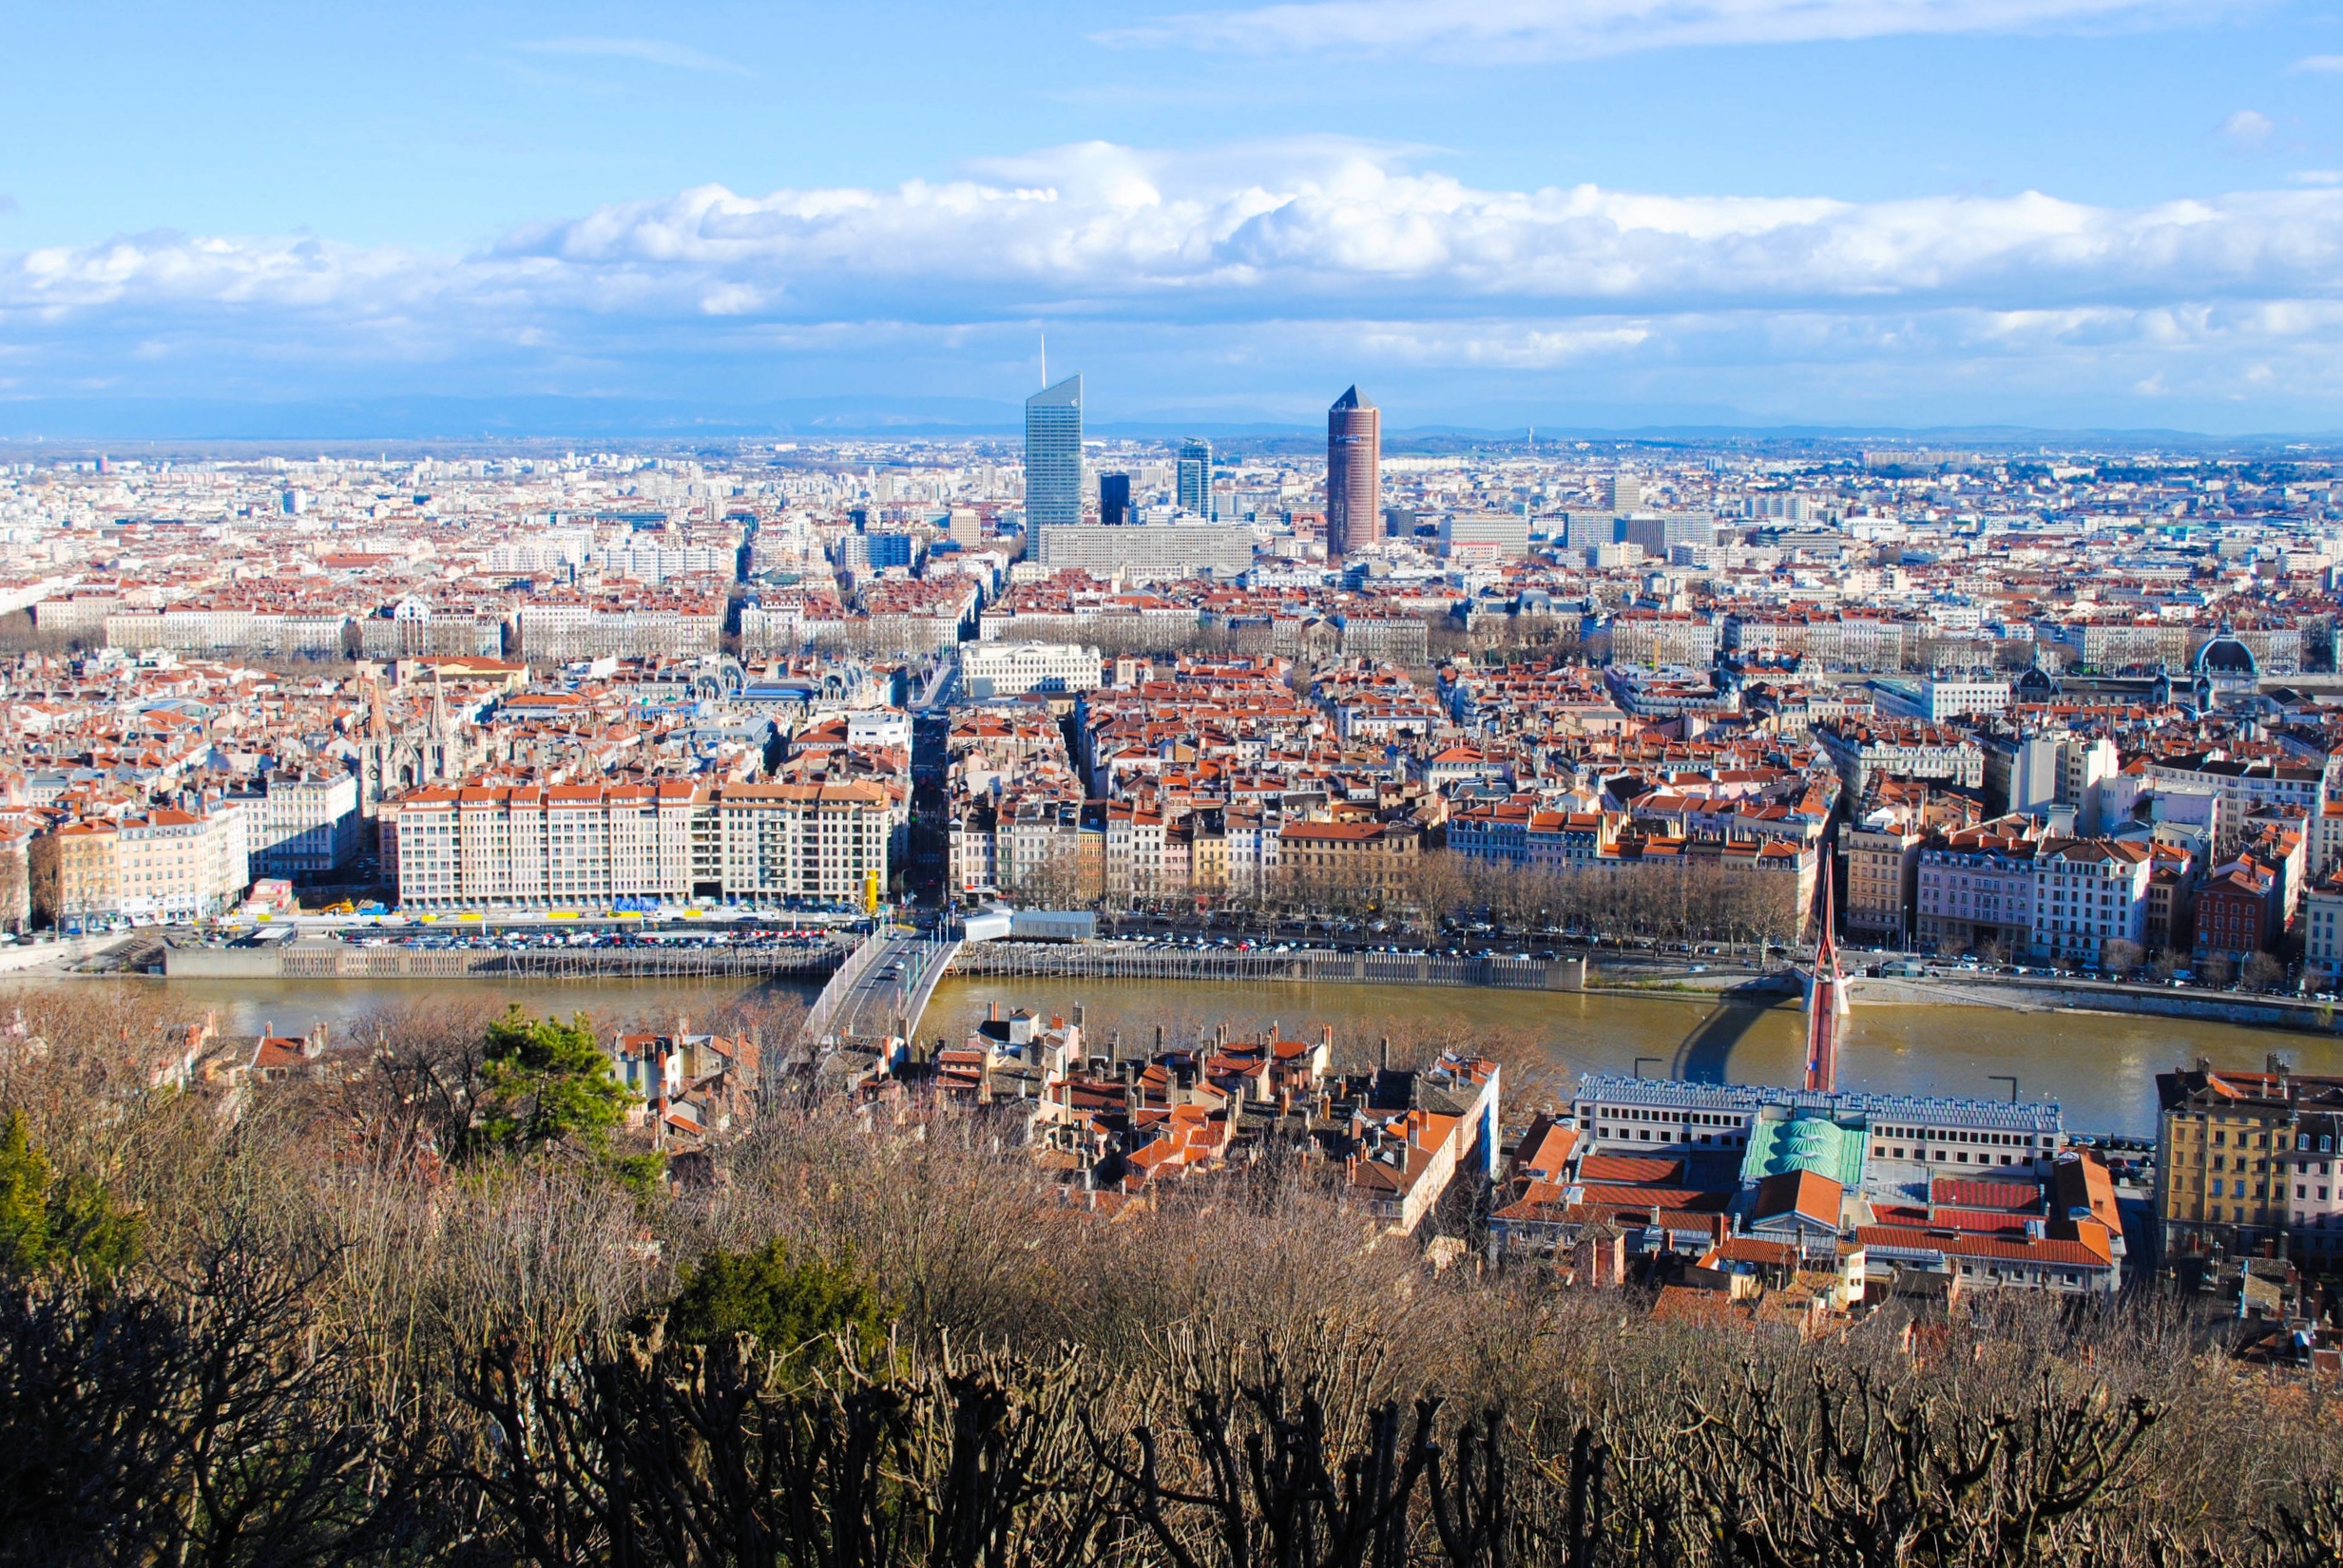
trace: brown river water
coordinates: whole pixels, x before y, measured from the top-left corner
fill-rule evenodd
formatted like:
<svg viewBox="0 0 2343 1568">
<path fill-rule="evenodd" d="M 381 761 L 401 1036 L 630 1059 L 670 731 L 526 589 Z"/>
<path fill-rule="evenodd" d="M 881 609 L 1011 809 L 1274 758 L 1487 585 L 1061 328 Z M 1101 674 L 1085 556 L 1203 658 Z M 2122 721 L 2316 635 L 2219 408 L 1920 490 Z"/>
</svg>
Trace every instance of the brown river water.
<svg viewBox="0 0 2343 1568">
<path fill-rule="evenodd" d="M 1716 1081 L 1795 1083 L 1800 1072 L 1803 1016 L 1790 1002 L 1767 1006 L 1680 999 L 1429 987 L 948 978 L 939 986 L 919 1032 L 956 1038 L 993 1003 L 1069 1015 L 1080 1003 L 1094 1041 L 1117 1031 L 1127 1047 L 1149 1045 L 1159 1023 L 1174 1042 L 1223 1023 L 1238 1036 L 1276 1022 L 1290 1039 L 1332 1025 L 1341 1045 L 1370 1054 L 1384 1036 L 1400 1051 L 1421 1042 L 1492 1043 L 1508 1069 L 1508 1102 L 1546 1101 L 1582 1069 L 1642 1073 Z M 2070 1130 L 2149 1138 L 2155 1132 L 2155 1074 L 2204 1055 L 2224 1067 L 2258 1066 L 2268 1052 L 2283 1053 L 2298 1072 L 2343 1073 L 2343 1040 L 2219 1023 L 2076 1012 L 2021 1012 L 1979 1005 L 1857 1004 L 1841 1050 L 1842 1087 L 1890 1093 L 2007 1097 L 2014 1075 L 2025 1098 L 2060 1100 Z M 744 988 L 737 982 L 613 982 L 506 985 L 489 981 L 165 981 L 139 979 L 67 983 L 151 985 L 187 1018 L 212 1010 L 228 1032 L 301 1032 L 319 1020 L 343 1029 L 377 1007 L 444 993 L 517 1002 L 531 1012 L 586 1012 L 611 1023 L 697 1021 Z"/>
</svg>

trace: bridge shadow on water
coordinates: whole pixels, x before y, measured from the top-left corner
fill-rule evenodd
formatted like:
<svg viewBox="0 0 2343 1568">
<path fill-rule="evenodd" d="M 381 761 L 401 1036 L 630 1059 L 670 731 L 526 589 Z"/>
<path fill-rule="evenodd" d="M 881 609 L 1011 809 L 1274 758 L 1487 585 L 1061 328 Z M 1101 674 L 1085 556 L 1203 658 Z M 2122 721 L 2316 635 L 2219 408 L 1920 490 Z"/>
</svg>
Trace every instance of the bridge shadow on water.
<svg viewBox="0 0 2343 1568">
<path fill-rule="evenodd" d="M 1692 1030 L 1679 1045 L 1670 1066 L 1671 1076 L 1679 1080 L 1720 1084 L 1731 1081 L 1728 1065 L 1734 1049 L 1761 1017 L 1779 1004 L 1777 1000 L 1727 1000 Z"/>
</svg>

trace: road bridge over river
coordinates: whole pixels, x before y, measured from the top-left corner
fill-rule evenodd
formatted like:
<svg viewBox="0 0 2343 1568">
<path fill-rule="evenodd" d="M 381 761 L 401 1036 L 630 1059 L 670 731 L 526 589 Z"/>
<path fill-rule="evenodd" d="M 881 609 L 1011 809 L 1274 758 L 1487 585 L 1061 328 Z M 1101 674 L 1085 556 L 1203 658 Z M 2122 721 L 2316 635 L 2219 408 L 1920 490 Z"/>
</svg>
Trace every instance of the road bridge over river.
<svg viewBox="0 0 2343 1568">
<path fill-rule="evenodd" d="M 915 931 L 888 928 L 871 936 L 839 966 L 809 1013 L 800 1042 L 809 1053 L 838 1043 L 878 1043 L 890 1039 L 912 1039 L 936 985 L 961 948 L 958 939 L 931 938 Z"/>
</svg>

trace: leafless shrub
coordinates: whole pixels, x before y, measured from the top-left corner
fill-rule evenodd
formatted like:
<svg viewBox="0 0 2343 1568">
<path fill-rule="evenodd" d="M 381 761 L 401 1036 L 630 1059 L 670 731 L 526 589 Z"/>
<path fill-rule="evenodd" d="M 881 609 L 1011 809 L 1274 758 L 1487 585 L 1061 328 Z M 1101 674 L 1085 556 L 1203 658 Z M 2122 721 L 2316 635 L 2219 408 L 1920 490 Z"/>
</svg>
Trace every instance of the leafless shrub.
<svg viewBox="0 0 2343 1568">
<path fill-rule="evenodd" d="M 110 1285 L 48 1274 L 0 1288 L 0 1561 L 737 1563 L 1115 1565 L 1766 1565 L 1843 1561 L 2278 1564 L 2335 1561 L 2343 1435 L 2331 1389 L 2290 1371 L 2239 1365 L 2187 1301 L 2154 1291 L 2095 1307 L 1987 1292 L 1952 1320 L 1911 1325 L 1895 1307 L 1817 1341 L 1653 1320 L 1630 1293 L 1564 1291 L 1536 1270 L 1427 1269 L 1423 1255 L 1294 1166 L 1265 1162 L 1095 1214 L 1025 1160 L 1008 1119 L 924 1107 L 782 1110 L 712 1154 L 718 1179 L 646 1201 L 581 1163 L 456 1157 L 478 1019 L 466 1002 L 382 1014 L 343 1034 L 363 1045 L 353 1075 L 322 1085 L 157 1084 L 151 1048 L 167 1018 L 135 986 L 26 991 L 0 1066 L 0 1108 L 22 1109 L 47 1156 L 140 1212 L 145 1254 Z M 804 1386 L 737 1342 L 687 1353 L 643 1327 L 695 1258 L 777 1237 L 867 1269 L 900 1320 L 891 1357 Z M 1394 1064 L 1488 1038 L 1439 1025 L 1388 1034 Z M 1384 1042 L 1353 1026 L 1336 1043 L 1347 1064 L 1380 1061 Z M 1091 1025 L 1151 1038 L 1141 1014 Z"/>
</svg>

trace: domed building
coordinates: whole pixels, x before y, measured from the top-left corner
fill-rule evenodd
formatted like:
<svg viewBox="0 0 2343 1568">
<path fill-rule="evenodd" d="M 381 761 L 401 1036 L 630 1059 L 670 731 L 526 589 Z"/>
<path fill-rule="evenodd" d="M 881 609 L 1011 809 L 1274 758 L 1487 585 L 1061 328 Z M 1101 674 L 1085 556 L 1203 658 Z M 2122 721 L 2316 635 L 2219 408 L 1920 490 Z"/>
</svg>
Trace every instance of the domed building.
<svg viewBox="0 0 2343 1568">
<path fill-rule="evenodd" d="M 2062 694 L 2062 685 L 2058 678 L 2037 661 L 2023 672 L 2013 684 L 2012 701 L 2021 704 L 2043 704 L 2052 701 Z"/>
<path fill-rule="evenodd" d="M 2192 664 L 2199 691 L 2217 700 L 2232 695 L 2253 695 L 2257 689 L 2260 677 L 2259 663 L 2252 650 L 2226 627 L 2199 649 Z"/>
</svg>

